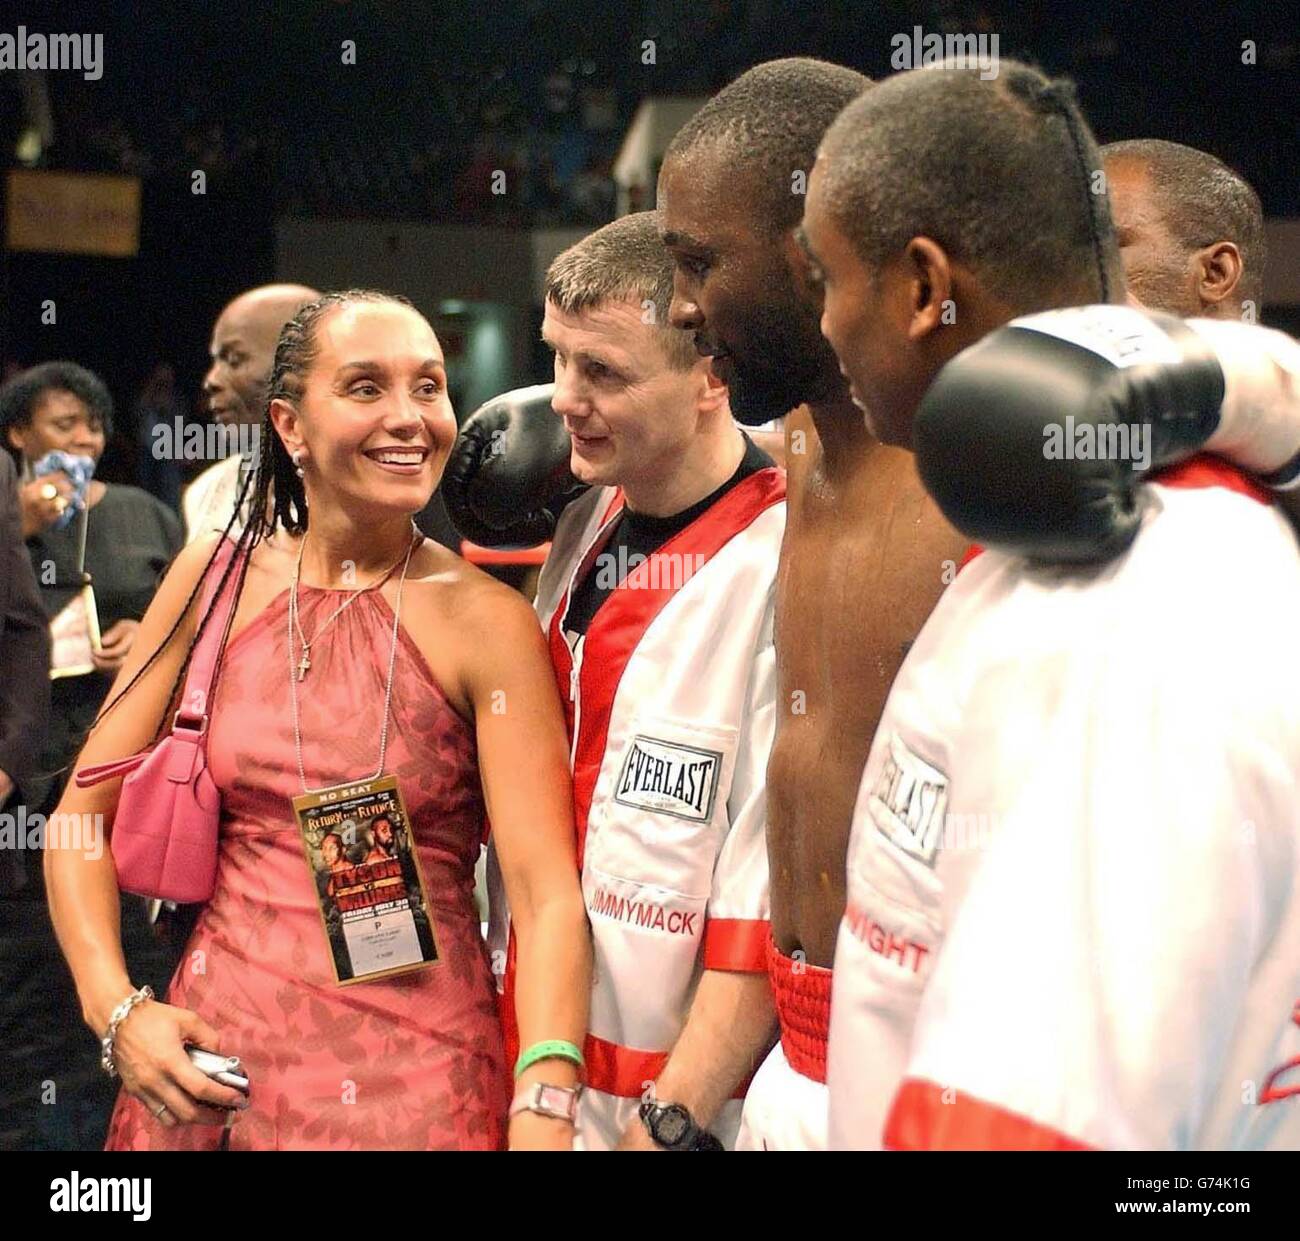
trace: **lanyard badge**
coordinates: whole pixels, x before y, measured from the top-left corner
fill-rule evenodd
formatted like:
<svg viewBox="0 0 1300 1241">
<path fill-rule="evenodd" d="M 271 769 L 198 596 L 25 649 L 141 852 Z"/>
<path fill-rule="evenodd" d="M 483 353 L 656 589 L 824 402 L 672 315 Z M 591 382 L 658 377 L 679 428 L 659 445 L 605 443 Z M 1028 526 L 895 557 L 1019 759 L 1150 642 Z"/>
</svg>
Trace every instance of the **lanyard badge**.
<svg viewBox="0 0 1300 1241">
<path fill-rule="evenodd" d="M 303 636 L 301 659 L 295 664 L 294 633 L 302 633 L 296 609 L 304 538 L 290 590 L 287 623 L 290 701 L 298 772 L 303 792 L 291 800 L 315 891 L 338 985 L 372 980 L 432 965 L 438 958 L 425 886 L 414 850 L 410 820 L 395 777 L 384 775 L 403 590 L 412 551 L 422 537 L 415 530 L 406 550 L 393 618 L 377 767 L 372 777 L 309 790 L 304 765 L 297 685 L 310 667 L 308 640 Z M 356 591 L 330 616 L 327 626 L 363 592 Z M 376 589 L 395 570 L 395 566 L 369 589 Z M 319 638 L 326 626 L 319 627 L 313 641 Z"/>
<path fill-rule="evenodd" d="M 396 778 L 388 775 L 306 793 L 293 798 L 293 808 L 312 877 L 337 983 L 345 985 L 403 973 L 436 963 L 438 956 L 424 882 L 414 852 L 409 821 Z"/>
</svg>

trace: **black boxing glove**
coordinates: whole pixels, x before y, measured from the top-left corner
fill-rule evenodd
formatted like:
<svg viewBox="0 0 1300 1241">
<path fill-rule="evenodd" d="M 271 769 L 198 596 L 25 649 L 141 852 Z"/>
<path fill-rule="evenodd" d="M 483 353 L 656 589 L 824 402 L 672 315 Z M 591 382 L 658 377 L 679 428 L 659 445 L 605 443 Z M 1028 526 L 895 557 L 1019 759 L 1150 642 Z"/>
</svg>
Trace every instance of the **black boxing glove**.
<svg viewBox="0 0 1300 1241">
<path fill-rule="evenodd" d="M 551 408 L 554 384 L 543 384 L 512 390 L 485 403 L 466 420 L 454 445 L 442 480 L 442 493 L 451 520 L 462 537 L 488 548 L 533 547 L 550 539 L 562 508 L 587 490 L 570 472 L 570 437 Z"/>
<path fill-rule="evenodd" d="M 948 519 L 976 542 L 1044 562 L 1077 563 L 1105 560 L 1126 548 L 1136 534 L 1141 514 L 1141 482 L 1145 473 L 1204 449 L 1221 453 L 1248 469 L 1271 472 L 1270 482 L 1280 486 L 1300 470 L 1300 367 L 1290 370 L 1294 341 L 1251 325 L 1195 321 L 1195 326 L 1168 316 L 1110 305 L 1055 311 L 1014 320 L 955 357 L 940 372 L 920 403 L 914 427 L 914 446 L 921 479 Z"/>
</svg>

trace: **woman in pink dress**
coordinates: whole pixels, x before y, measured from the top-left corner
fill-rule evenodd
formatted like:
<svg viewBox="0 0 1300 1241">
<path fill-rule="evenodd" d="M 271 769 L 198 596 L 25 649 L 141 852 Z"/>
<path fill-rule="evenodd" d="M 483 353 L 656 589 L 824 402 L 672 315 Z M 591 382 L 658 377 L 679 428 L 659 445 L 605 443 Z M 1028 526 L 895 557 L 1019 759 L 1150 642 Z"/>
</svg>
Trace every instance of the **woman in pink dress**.
<svg viewBox="0 0 1300 1241">
<path fill-rule="evenodd" d="M 80 767 L 132 754 L 148 745 L 176 709 L 187 657 L 225 567 L 240 575 L 238 600 L 210 712 L 207 761 L 222 798 L 217 878 L 165 999 L 136 1002 L 116 1029 L 111 1056 L 123 1083 L 107 1144 L 114 1149 L 499 1149 L 505 1145 L 511 1098 L 492 979 L 473 898 L 474 866 L 490 814 L 519 935 L 521 991 L 515 1005 L 526 1043 L 582 1044 L 586 1025 L 591 946 L 578 882 L 566 743 L 553 676 L 535 617 L 521 597 L 419 535 L 410 520 L 431 498 L 456 434 L 441 350 L 428 323 L 403 300 L 357 290 L 311 303 L 285 328 L 277 350 L 251 512 L 263 514 L 239 538 L 194 542 L 180 554 L 149 610 L 105 712 L 82 753 Z M 52 915 L 90 1027 L 102 1039 L 115 1008 L 134 991 L 119 946 L 117 876 L 110 854 L 51 849 L 45 860 Z M 416 871 L 423 876 L 437 961 L 411 971 L 339 983 L 326 924 L 345 893 L 371 891 L 378 877 L 405 891 Z M 314 874 L 291 803 L 302 792 L 373 777 L 378 765 L 402 794 L 413 860 L 364 862 L 365 828 L 348 862 L 323 839 Z M 511 1147 L 569 1147 L 572 1125 L 536 1108 L 517 1112 L 508 1126 Z M 239 1057 L 251 1083 L 248 1100 L 200 1072 L 185 1055 L 187 1043 Z M 578 1067 L 561 1057 L 539 1059 L 518 1078 L 516 1099 L 540 1084 L 571 1091 Z M 114 819 L 119 783 L 68 790 L 59 811 Z"/>
</svg>

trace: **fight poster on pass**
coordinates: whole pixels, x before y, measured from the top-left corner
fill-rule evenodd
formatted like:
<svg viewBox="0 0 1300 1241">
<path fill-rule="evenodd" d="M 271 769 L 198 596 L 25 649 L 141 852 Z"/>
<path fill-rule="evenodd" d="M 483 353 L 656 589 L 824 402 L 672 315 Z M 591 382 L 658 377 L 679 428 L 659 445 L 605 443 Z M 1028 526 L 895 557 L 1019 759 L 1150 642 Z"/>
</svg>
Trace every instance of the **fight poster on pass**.
<svg viewBox="0 0 1300 1241">
<path fill-rule="evenodd" d="M 303 794 L 292 800 L 315 887 L 337 982 L 345 986 L 432 965 L 438 957 L 425 889 L 413 848 L 409 822 L 395 777 L 388 776 Z"/>
</svg>

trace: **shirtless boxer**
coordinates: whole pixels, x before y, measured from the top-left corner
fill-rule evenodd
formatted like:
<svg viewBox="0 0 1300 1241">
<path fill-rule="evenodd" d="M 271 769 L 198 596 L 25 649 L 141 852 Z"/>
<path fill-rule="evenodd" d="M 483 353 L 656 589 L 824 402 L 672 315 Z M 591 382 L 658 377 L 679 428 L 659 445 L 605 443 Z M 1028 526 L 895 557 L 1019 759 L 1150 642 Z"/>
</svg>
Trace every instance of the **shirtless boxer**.
<svg viewBox="0 0 1300 1241">
<path fill-rule="evenodd" d="M 1040 569 L 1024 557 L 988 550 L 966 567 L 938 606 L 898 675 L 864 770 L 848 855 L 848 905 L 838 938 L 830 1052 L 831 1144 L 836 1147 L 1284 1147 L 1300 1141 L 1295 1095 L 1300 1033 L 1291 1013 L 1300 989 L 1299 675 L 1289 634 L 1300 599 L 1300 562 L 1293 534 L 1259 485 L 1204 457 L 1154 479 L 1121 553 L 1102 569 Z M 1205 424 L 1211 449 L 1250 448 L 1243 460 L 1261 471 L 1295 467 L 1300 411 L 1300 349 L 1282 335 L 1235 323 L 1183 325 L 1114 306 L 1014 316 L 1118 296 L 1119 256 L 1104 200 L 1088 191 L 1100 155 L 1066 88 L 1006 59 L 996 82 L 947 68 L 899 74 L 850 107 L 828 132 L 809 189 L 803 237 L 826 290 L 822 327 L 846 369 L 869 424 L 889 443 L 1031 444 L 1054 419 Z M 1082 501 L 1127 520 L 1119 469 L 1087 459 L 1062 466 L 1083 476 Z M 955 447 L 943 468 L 982 470 Z"/>
<path fill-rule="evenodd" d="M 939 597 L 966 542 L 946 524 L 921 487 L 909 454 L 881 444 L 866 431 L 832 353 L 817 331 L 817 308 L 804 283 L 792 230 L 801 217 L 803 181 L 825 129 L 844 106 L 869 86 L 867 78 L 840 66 L 796 57 L 755 66 L 711 99 L 673 138 L 658 181 L 662 236 L 677 266 L 671 322 L 689 331 L 730 388 L 733 413 L 744 422 L 760 422 L 787 412 L 788 520 L 777 585 L 778 729 L 767 773 L 773 950 L 769 963 L 782 1031 L 781 1041 L 758 1072 L 747 1096 L 741 1146 L 816 1149 L 825 1146 L 825 1054 L 835 930 L 844 905 L 844 858 L 857 787 L 876 723 L 903 655 Z"/>
<path fill-rule="evenodd" d="M 1263 212 L 1257 193 L 1242 177 L 1212 155 L 1177 143 L 1148 138 L 1111 143 L 1101 148 L 1110 201 L 1129 292 L 1142 305 L 1181 316 L 1258 320 L 1262 304 L 1266 251 Z"/>
<path fill-rule="evenodd" d="M 232 300 L 222 311 L 214 325 L 210 348 L 211 364 L 202 385 L 211 418 L 219 425 L 254 428 L 261 425 L 275 350 L 280 331 L 302 305 L 321 296 L 316 290 L 297 284 L 271 284 L 249 289 Z M 245 476 L 244 456 L 236 452 L 205 469 L 184 492 L 182 506 L 188 542 L 208 533 L 224 530 L 232 515 Z M 240 519 L 231 530 L 231 537 L 237 537 L 244 524 Z"/>
</svg>

